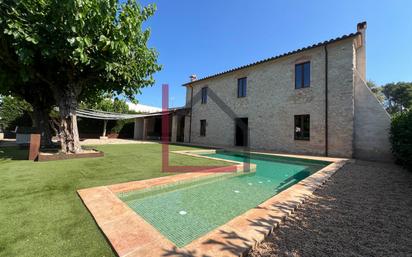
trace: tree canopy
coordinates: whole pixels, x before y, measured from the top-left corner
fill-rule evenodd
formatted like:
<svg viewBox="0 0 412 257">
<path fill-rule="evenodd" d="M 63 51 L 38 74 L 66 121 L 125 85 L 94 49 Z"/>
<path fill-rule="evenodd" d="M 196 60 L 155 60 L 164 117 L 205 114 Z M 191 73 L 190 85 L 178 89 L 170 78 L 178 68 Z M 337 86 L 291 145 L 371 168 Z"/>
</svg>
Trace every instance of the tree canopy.
<svg viewBox="0 0 412 257">
<path fill-rule="evenodd" d="M 126 102 L 125 100 L 121 100 L 117 98 L 113 99 L 109 98 L 105 98 L 93 103 L 82 103 L 80 104 L 80 108 L 87 109 L 99 110 L 108 112 L 125 113 L 129 113 L 129 107 Z"/>
<path fill-rule="evenodd" d="M 375 95 L 378 100 L 383 104 L 386 109 L 391 115 L 408 110 L 412 109 L 412 82 L 404 82 L 388 83 L 382 86 L 378 86 L 377 84 L 372 81 L 368 81 L 367 84 L 368 86 Z"/>
<path fill-rule="evenodd" d="M 80 0 L 66 1 L 46 0 L 42 1 L 22 0 L 0 0 L 0 93 L 7 92 L 13 94 L 23 88 L 29 88 L 38 95 L 52 96 L 43 102 L 52 102 L 58 106 L 61 120 L 60 127 L 62 150 L 66 152 L 76 152 L 80 150 L 75 111 L 79 102 L 95 98 L 103 94 L 123 95 L 133 101 L 135 94 L 139 94 L 142 87 L 151 86 L 154 82 L 153 74 L 161 69 L 157 62 L 157 52 L 147 45 L 151 30 L 142 28 L 142 24 L 155 12 L 155 6 L 142 7 L 135 1 L 130 0 L 121 5 L 115 0 Z"/>
<path fill-rule="evenodd" d="M 387 103 L 387 108 L 388 112 L 392 114 L 395 113 L 404 111 L 412 108 L 412 82 L 399 82 L 397 83 L 388 83 L 382 87 L 382 92 L 385 96 Z"/>
</svg>

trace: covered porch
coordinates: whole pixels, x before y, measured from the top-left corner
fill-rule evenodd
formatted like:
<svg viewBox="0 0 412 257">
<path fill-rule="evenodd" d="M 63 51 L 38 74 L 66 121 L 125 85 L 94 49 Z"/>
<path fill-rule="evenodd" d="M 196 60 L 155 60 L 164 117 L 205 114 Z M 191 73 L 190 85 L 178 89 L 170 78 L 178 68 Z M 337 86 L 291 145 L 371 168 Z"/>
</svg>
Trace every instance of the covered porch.
<svg viewBox="0 0 412 257">
<path fill-rule="evenodd" d="M 143 114 L 135 118 L 134 133 L 134 140 L 151 140 L 160 141 L 162 134 L 162 116 L 167 114 L 168 126 L 168 133 L 169 141 L 173 143 L 178 142 L 189 142 L 188 127 L 189 123 L 186 120 L 190 114 L 190 110 L 186 108 L 173 108 L 175 109 L 170 109 L 166 112 L 153 113 L 149 114 Z"/>
</svg>

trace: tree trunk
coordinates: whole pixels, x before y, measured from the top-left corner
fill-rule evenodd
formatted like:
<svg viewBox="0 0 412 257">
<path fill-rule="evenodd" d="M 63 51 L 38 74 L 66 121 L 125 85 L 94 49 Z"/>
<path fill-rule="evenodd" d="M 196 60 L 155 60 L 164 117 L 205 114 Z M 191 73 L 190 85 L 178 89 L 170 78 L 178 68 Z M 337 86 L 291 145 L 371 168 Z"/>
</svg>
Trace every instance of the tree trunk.
<svg viewBox="0 0 412 257">
<path fill-rule="evenodd" d="M 32 104 L 33 110 L 33 126 L 36 127 L 39 131 L 41 135 L 41 146 L 44 147 L 49 147 L 53 145 L 52 140 L 52 135 L 49 122 L 49 114 L 50 110 L 36 106 Z"/>
<path fill-rule="evenodd" d="M 80 144 L 77 122 L 76 107 L 77 109 L 77 96 L 74 87 L 73 88 L 69 85 L 67 89 L 62 92 L 60 92 L 58 101 L 59 105 L 60 121 L 60 133 L 61 149 L 63 153 L 78 153 L 82 151 Z"/>
</svg>

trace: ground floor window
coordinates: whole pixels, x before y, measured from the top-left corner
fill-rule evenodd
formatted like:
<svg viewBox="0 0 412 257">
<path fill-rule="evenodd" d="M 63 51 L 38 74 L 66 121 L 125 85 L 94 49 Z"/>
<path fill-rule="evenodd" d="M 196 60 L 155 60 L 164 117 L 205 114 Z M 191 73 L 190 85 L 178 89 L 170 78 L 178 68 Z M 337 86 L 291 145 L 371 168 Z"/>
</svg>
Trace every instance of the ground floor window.
<svg viewBox="0 0 412 257">
<path fill-rule="evenodd" d="M 206 120 L 200 120 L 200 136 L 206 136 Z"/>
<path fill-rule="evenodd" d="M 294 118 L 295 125 L 294 138 L 296 140 L 309 140 L 310 138 L 310 115 L 295 115 Z"/>
</svg>

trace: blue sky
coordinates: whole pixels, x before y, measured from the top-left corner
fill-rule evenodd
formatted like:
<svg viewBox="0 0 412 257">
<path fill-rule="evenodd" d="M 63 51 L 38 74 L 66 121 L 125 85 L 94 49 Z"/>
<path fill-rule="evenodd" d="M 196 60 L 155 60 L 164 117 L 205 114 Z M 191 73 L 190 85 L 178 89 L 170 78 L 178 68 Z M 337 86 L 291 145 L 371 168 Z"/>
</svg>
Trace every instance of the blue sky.
<svg viewBox="0 0 412 257">
<path fill-rule="evenodd" d="M 356 24 L 361 21 L 367 21 L 367 78 L 381 85 L 392 81 L 412 81 L 412 22 L 411 18 L 412 4 L 411 0 L 399 1 L 360 1 L 311 1 L 297 0 L 279 1 L 269 0 L 255 1 L 233 0 L 210 0 L 206 1 L 180 0 L 175 1 L 167 0 L 139 1 L 143 6 L 154 2 L 157 6 L 157 13 L 144 25 L 151 28 L 152 33 L 148 46 L 156 48 L 159 53 L 159 62 L 164 68 L 155 75 L 156 82 L 153 87 L 143 89 L 142 95 L 137 95 L 138 103 L 161 107 L 161 85 L 167 83 L 170 87 L 170 96 L 169 103 L 171 107 L 184 106 L 185 90 L 181 85 L 189 80 L 189 74 L 197 74 L 198 78 L 263 59 L 356 31 Z"/>
</svg>

